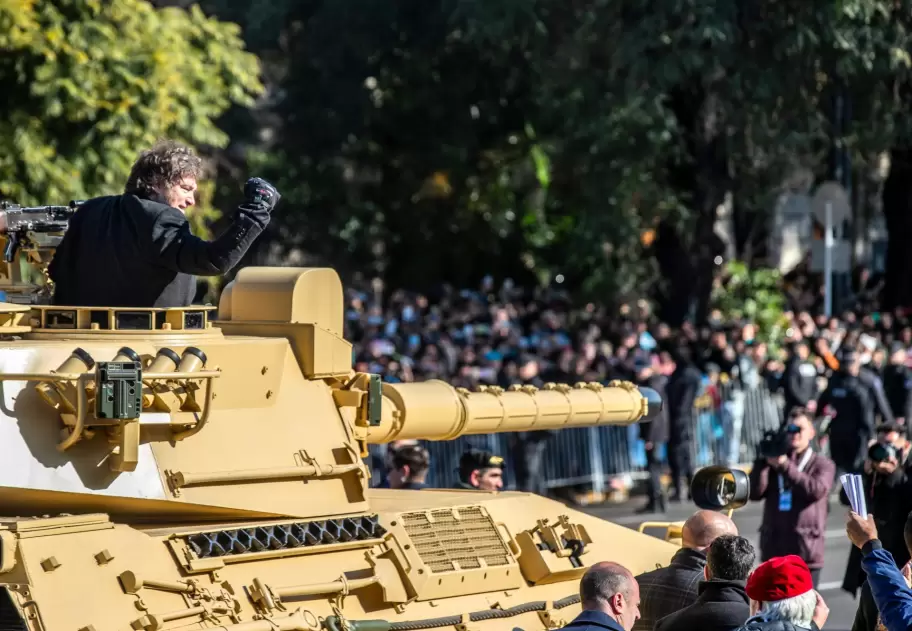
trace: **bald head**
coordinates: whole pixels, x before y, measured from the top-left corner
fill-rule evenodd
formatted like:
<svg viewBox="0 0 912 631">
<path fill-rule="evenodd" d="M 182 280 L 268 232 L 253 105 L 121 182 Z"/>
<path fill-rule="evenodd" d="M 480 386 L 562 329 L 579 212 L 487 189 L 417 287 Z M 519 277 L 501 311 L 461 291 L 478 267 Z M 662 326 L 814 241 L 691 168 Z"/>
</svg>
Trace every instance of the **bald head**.
<svg viewBox="0 0 912 631">
<path fill-rule="evenodd" d="M 702 551 L 709 547 L 716 538 L 722 535 L 738 535 L 738 530 L 735 524 L 727 515 L 718 512 L 707 510 L 699 510 L 685 522 L 682 532 L 683 546 L 695 550 Z"/>
<path fill-rule="evenodd" d="M 600 562 L 589 568 L 582 578 L 580 584 L 580 594 L 583 608 L 589 610 L 598 610 L 606 606 L 613 596 L 619 593 L 629 600 L 634 580 L 632 573 L 620 564 L 612 562 Z"/>
<path fill-rule="evenodd" d="M 612 562 L 601 562 L 590 567 L 581 579 L 580 592 L 582 608 L 587 611 L 598 611 L 607 615 L 626 631 L 631 631 L 639 616 L 640 595 L 637 581 L 629 570 L 620 564 Z"/>
</svg>

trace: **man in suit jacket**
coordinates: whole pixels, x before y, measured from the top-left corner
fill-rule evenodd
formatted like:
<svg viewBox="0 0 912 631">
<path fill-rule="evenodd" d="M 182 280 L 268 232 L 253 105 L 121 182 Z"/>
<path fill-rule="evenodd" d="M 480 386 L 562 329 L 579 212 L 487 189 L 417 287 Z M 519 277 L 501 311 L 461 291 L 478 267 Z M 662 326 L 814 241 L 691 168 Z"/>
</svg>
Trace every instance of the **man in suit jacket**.
<svg viewBox="0 0 912 631">
<path fill-rule="evenodd" d="M 707 563 L 704 569 L 705 580 L 698 585 L 699 594 L 694 604 L 661 619 L 655 624 L 654 631 L 688 631 L 692 629 L 703 631 L 733 631 L 742 625 L 750 616 L 750 604 L 746 589 L 746 582 L 756 560 L 756 552 L 748 540 L 740 536 L 724 535 L 717 538 L 711 545 L 707 553 Z"/>
<path fill-rule="evenodd" d="M 653 631 L 655 622 L 694 603 L 698 596 L 698 584 L 704 577 L 704 568 L 706 564 L 706 551 L 715 539 L 722 535 L 738 535 L 737 527 L 727 515 L 713 511 L 701 510 L 692 515 L 685 523 L 682 531 L 683 547 L 674 554 L 669 565 L 640 575 L 636 577 L 642 594 L 641 617 L 634 627 L 634 631 Z"/>
<path fill-rule="evenodd" d="M 619 564 L 611 562 L 602 562 L 594 565 L 587 570 L 580 582 L 580 596 L 583 611 L 572 621 L 564 627 L 566 631 L 630 631 L 639 616 L 640 595 L 637 582 L 629 570 Z"/>
</svg>

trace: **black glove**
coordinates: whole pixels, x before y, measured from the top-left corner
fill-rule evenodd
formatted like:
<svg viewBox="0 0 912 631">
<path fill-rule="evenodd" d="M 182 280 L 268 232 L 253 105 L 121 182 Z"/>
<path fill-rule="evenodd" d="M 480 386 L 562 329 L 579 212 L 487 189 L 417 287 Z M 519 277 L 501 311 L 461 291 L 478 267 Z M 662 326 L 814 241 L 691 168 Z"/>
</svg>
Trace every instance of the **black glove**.
<svg viewBox="0 0 912 631">
<path fill-rule="evenodd" d="M 246 183 L 244 190 L 245 200 L 244 206 L 257 211 L 270 213 L 274 208 L 281 197 L 276 188 L 266 181 L 260 178 L 250 178 Z"/>
</svg>

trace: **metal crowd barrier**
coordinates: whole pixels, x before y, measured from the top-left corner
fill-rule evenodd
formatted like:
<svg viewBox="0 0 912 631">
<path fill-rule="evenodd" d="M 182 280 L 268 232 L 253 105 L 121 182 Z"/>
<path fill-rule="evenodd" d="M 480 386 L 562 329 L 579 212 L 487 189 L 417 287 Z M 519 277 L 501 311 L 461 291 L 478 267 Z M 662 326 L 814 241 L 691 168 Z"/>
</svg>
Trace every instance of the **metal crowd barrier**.
<svg viewBox="0 0 912 631">
<path fill-rule="evenodd" d="M 734 465 L 751 463 L 756 455 L 756 447 L 765 432 L 779 427 L 783 417 L 783 402 L 780 396 L 769 391 L 765 385 L 746 389 L 737 388 L 728 383 L 717 384 L 714 396 L 705 385 L 694 406 L 691 448 L 691 459 L 694 469 L 715 464 Z M 634 480 L 646 478 L 646 455 L 637 424 L 626 427 L 614 426 L 570 429 L 556 432 L 547 440 L 543 461 L 545 487 L 551 488 L 585 486 L 598 493 L 604 493 L 611 478 L 622 474 Z M 452 441 L 421 441 L 430 453 L 431 467 L 427 479 L 428 486 L 439 488 L 453 488 L 458 480 L 457 470 L 460 457 L 470 447 L 485 449 L 508 459 L 504 474 L 505 489 L 516 489 L 515 479 L 509 460 L 509 434 L 493 434 L 461 437 Z M 373 473 L 372 486 L 384 479 L 385 445 L 372 445 L 370 449 Z M 666 462 L 664 446 L 659 446 L 659 456 Z"/>
</svg>

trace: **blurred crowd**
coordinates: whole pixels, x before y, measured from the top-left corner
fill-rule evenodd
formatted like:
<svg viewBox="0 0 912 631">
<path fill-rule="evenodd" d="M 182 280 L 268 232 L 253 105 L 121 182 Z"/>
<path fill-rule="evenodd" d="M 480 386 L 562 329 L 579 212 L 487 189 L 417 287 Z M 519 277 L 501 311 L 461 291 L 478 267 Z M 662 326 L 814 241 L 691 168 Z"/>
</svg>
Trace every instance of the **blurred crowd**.
<svg viewBox="0 0 912 631">
<path fill-rule="evenodd" d="M 347 290 L 347 338 L 353 341 L 356 370 L 380 374 L 387 381 L 402 382 L 440 379 L 461 387 L 591 381 L 627 380 L 658 390 L 666 404 L 662 415 L 651 422 L 629 427 L 645 450 L 649 481 L 644 512 L 665 512 L 666 491 L 660 477 L 670 469 L 670 500 L 683 500 L 696 465 L 751 463 L 751 500 L 764 503 L 759 560 L 793 558 L 805 573 L 805 624 L 825 606 L 815 594 L 823 562 L 823 535 L 832 498 L 839 496 L 841 474 L 861 475 L 872 519 L 853 518 L 856 545 L 845 572 L 844 590 L 862 594 L 855 630 L 884 628 L 879 607 L 898 592 L 873 585 L 866 559 L 878 556 L 879 570 L 894 576 L 908 562 L 912 531 L 912 443 L 908 440 L 907 421 L 912 415 L 912 319 L 904 310 L 886 313 L 871 310 L 870 297 L 860 293 L 852 309 L 831 318 L 812 311 L 814 301 L 789 300 L 806 308 L 785 312 L 779 336 L 764 342 L 754 321 L 733 321 L 717 310 L 700 327 L 687 323 L 676 330 L 656 318 L 645 301 L 625 305 L 614 312 L 596 304 L 575 305 L 564 293 L 553 289 L 530 291 L 505 283 L 496 288 L 489 278 L 476 290 L 441 289 L 436 295 L 393 292 Z M 545 494 L 542 459 L 551 431 L 508 434 L 510 451 L 503 456 L 473 449 L 462 456 L 457 488 L 501 490 L 506 466 L 512 469 L 517 489 Z M 427 449 L 414 441 L 390 445 L 381 487 L 424 489 L 430 463 Z M 761 392 L 764 405 L 775 399 L 762 426 L 770 431 L 759 444 L 750 446 L 745 422 L 747 398 Z M 636 628 L 659 628 L 658 615 L 648 614 Z M 694 557 L 705 566 L 706 548 Z M 738 611 L 739 621 L 756 612 Z M 909 616 L 912 621 L 912 595 L 909 591 Z M 683 558 L 671 563 L 693 563 Z"/>
<path fill-rule="evenodd" d="M 381 291 L 346 290 L 347 339 L 354 341 L 355 369 L 382 375 L 385 381 L 402 382 L 442 379 L 458 387 L 523 383 L 635 380 L 644 366 L 669 377 L 676 369 L 675 350 L 686 340 L 695 351 L 695 361 L 704 374 L 735 375 L 742 383 L 754 385 L 762 381 L 777 391 L 788 387 L 786 372 L 796 353 L 795 343 L 807 343 L 816 373 L 822 377 L 838 366 L 837 353 L 848 346 L 860 351 L 863 363 L 882 374 L 912 347 L 912 320 L 904 312 L 859 314 L 851 310 L 833 318 L 805 311 L 787 312 L 784 340 L 774 349 L 758 339 L 754 323 L 725 321 L 721 312 L 713 311 L 703 327 L 686 323 L 677 331 L 656 319 L 645 301 L 622 305 L 616 313 L 594 303 L 576 306 L 564 292 L 553 289 L 528 290 L 506 282 L 498 288 L 488 278 L 476 290 L 457 290 L 444 286 L 437 295 L 425 295 L 398 290 L 385 297 Z"/>
<path fill-rule="evenodd" d="M 498 287 L 487 277 L 477 289 L 458 290 L 444 286 L 431 295 L 398 290 L 386 294 L 378 283 L 369 290 L 348 289 L 346 299 L 347 339 L 354 341 L 355 369 L 382 375 L 385 381 L 403 382 L 439 379 L 470 390 L 482 385 L 569 383 L 625 379 L 660 390 L 668 410 L 661 421 L 639 428 L 648 466 L 655 468 L 658 460 L 669 463 L 675 483 L 674 497 L 680 498 L 679 478 L 689 479 L 689 469 L 716 461 L 731 464 L 742 462 L 745 451 L 741 434 L 744 414 L 743 392 L 762 388 L 784 401 L 784 415 L 797 406 L 807 406 L 814 419 L 816 401 L 826 390 L 830 377 L 854 363 L 860 364 L 862 379 L 871 386 L 869 400 L 884 421 L 905 420 L 911 382 L 908 353 L 912 346 L 912 321 L 905 312 L 884 313 L 850 310 L 834 318 L 806 311 L 788 311 L 775 347 L 759 339 L 757 326 L 749 321 L 731 321 L 715 310 L 701 327 L 686 323 L 676 331 L 656 318 L 645 301 L 622 305 L 615 311 L 594 303 L 575 305 L 566 293 L 554 288 L 530 290 L 506 281 Z M 530 432 L 508 437 L 510 449 L 507 459 L 519 489 L 545 493 L 541 462 L 549 432 Z M 788 297 L 791 303 L 815 307 L 798 282 Z M 852 304 L 867 309 L 871 296 L 859 291 Z M 660 498 L 656 496 L 649 509 L 660 507 Z"/>
</svg>

